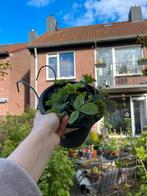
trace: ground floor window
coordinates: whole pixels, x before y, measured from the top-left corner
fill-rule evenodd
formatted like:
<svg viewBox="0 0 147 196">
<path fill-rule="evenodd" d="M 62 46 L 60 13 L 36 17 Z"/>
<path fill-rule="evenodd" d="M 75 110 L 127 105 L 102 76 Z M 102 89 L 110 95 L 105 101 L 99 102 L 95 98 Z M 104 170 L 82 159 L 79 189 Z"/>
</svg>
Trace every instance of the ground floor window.
<svg viewBox="0 0 147 196">
<path fill-rule="evenodd" d="M 144 128 L 147 124 L 147 116 L 146 112 L 147 108 L 146 102 L 146 96 L 142 95 L 144 96 L 127 96 L 129 97 L 122 96 L 115 98 L 112 99 L 117 103 L 116 106 L 115 110 L 109 113 L 108 118 L 105 119 L 106 123 L 107 124 L 111 127 L 112 127 L 113 132 L 114 130 L 118 133 L 120 132 L 129 133 L 133 135 L 133 136 L 138 135 L 139 135 Z"/>
</svg>

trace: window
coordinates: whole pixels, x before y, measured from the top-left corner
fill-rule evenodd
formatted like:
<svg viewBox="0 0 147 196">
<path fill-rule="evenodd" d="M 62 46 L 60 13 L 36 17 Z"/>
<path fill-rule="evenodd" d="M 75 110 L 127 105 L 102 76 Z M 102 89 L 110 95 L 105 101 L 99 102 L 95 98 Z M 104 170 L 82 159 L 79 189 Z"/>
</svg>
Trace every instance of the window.
<svg viewBox="0 0 147 196">
<path fill-rule="evenodd" d="M 98 49 L 96 54 L 96 58 L 101 60 L 106 63 L 106 67 L 104 68 L 99 68 L 98 72 L 100 72 L 99 75 L 103 75 L 108 76 L 106 75 L 111 75 L 114 73 L 116 73 L 116 75 L 127 74 L 140 74 L 141 72 L 141 68 L 138 64 L 138 60 L 141 59 L 142 55 L 142 51 L 141 47 L 137 46 L 130 46 L 132 47 L 127 46 L 129 47 L 124 47 L 108 48 Z M 115 69 L 112 74 L 112 67 L 116 68 Z"/>
<path fill-rule="evenodd" d="M 48 55 L 48 65 L 50 65 L 55 71 L 58 79 L 74 79 L 75 77 L 75 67 L 74 56 L 74 52 L 62 52 L 60 53 Z M 47 72 L 47 79 L 54 79 L 54 74 L 52 70 L 50 69 L 48 69 Z"/>
<path fill-rule="evenodd" d="M 111 75 L 111 71 L 112 65 L 111 67 L 112 63 L 112 48 L 107 48 L 105 49 L 101 49 L 97 51 L 97 55 L 96 57 L 97 61 L 101 61 L 105 63 L 106 63 L 106 67 L 104 68 L 99 68 L 98 71 L 99 71 L 101 75 Z"/>
<path fill-rule="evenodd" d="M 140 68 L 137 61 L 141 58 L 141 48 L 139 47 L 130 47 L 126 48 L 116 48 L 115 51 L 115 60 L 116 68 L 116 72 L 117 76 L 119 74 L 137 74 L 141 72 L 140 69 Z"/>
</svg>

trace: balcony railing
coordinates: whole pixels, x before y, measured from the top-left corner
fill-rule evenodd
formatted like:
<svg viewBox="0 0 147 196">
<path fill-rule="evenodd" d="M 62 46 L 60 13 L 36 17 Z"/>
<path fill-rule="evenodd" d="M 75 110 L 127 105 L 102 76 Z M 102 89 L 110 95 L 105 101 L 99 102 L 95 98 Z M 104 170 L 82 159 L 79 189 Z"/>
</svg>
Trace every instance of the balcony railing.
<svg viewBox="0 0 147 196">
<path fill-rule="evenodd" d="M 138 70 L 136 69 L 131 68 L 125 69 L 116 70 L 117 74 L 116 72 L 115 78 L 113 75 L 105 75 L 97 76 L 97 86 L 106 86 L 106 85 L 110 87 L 128 86 L 140 85 L 144 85 L 147 84 L 147 77 L 142 75 L 142 69 L 146 68 L 144 67 L 146 66 L 140 66 Z"/>
</svg>

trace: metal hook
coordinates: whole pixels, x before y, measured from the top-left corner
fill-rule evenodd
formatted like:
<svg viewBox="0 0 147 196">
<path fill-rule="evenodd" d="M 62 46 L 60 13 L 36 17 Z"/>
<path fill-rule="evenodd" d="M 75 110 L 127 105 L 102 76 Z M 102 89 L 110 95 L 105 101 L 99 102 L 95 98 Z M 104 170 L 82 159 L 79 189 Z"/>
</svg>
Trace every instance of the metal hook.
<svg viewBox="0 0 147 196">
<path fill-rule="evenodd" d="M 53 72 L 55 77 L 55 81 L 57 77 L 56 74 L 55 70 L 49 65 L 45 65 L 43 66 L 39 69 L 36 79 L 37 81 L 39 76 L 41 69 L 42 71 L 42 68 L 46 67 L 50 68 Z"/>
<path fill-rule="evenodd" d="M 21 83 L 30 88 L 31 88 L 37 97 L 39 101 L 39 97 L 37 93 L 33 87 L 27 82 L 22 80 L 20 80 L 16 82 L 17 90 L 19 93 L 19 83 Z"/>
</svg>

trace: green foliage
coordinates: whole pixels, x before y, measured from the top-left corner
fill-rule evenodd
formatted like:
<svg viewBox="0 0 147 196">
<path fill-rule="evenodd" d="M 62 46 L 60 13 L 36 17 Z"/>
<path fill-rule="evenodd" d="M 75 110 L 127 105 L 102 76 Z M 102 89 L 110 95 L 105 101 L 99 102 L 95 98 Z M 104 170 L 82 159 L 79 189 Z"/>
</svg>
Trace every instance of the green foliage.
<svg viewBox="0 0 147 196">
<path fill-rule="evenodd" d="M 48 112 L 55 112 L 59 114 L 60 116 L 64 116 L 66 113 L 69 117 L 69 124 L 74 124 L 72 123 L 82 120 L 82 122 L 85 117 L 87 122 L 88 116 L 91 116 L 89 119 L 91 118 L 93 122 L 92 116 L 102 116 L 105 112 L 107 109 L 107 105 L 109 105 L 108 98 L 102 88 L 100 91 L 97 90 L 91 86 L 91 91 L 88 86 L 88 85 L 93 83 L 95 81 L 91 76 L 87 75 L 85 75 L 81 81 L 77 83 L 76 83 L 69 81 L 69 83 L 66 82 L 63 86 L 63 82 L 61 79 L 62 88 L 59 88 L 59 85 L 57 90 L 50 95 L 49 96 L 49 100 L 47 100 L 46 104 L 49 109 Z M 60 81 L 59 81 L 55 83 L 60 83 Z"/>
<path fill-rule="evenodd" d="M 100 147 L 100 149 L 102 152 L 109 151 L 111 153 L 115 153 L 119 151 L 118 140 L 114 138 L 110 138 L 109 140 L 108 138 L 108 141 L 103 142 Z"/>
<path fill-rule="evenodd" d="M 81 109 L 80 108 L 84 103 L 84 96 L 82 95 L 80 95 L 76 97 L 73 107 L 77 110 Z"/>
<path fill-rule="evenodd" d="M 98 113 L 98 109 L 96 105 L 92 103 L 85 103 L 87 104 L 82 105 L 80 109 L 81 112 L 86 114 L 89 115 L 93 115 Z"/>
<path fill-rule="evenodd" d="M 6 74 L 7 76 L 7 70 L 10 69 L 10 65 L 9 62 L 5 62 L 7 63 L 1 63 L 0 66 L 0 79 L 1 81 Z"/>
<path fill-rule="evenodd" d="M 27 136 L 31 129 L 33 124 L 34 114 L 35 116 L 35 111 L 31 109 L 27 109 L 25 113 L 24 113 L 20 116 L 16 116 L 8 115 L 0 124 L 0 147 L 1 145 L 0 152 L 0 156 L 5 157 L 7 157 L 16 147 L 23 139 Z"/>
<path fill-rule="evenodd" d="M 69 121 L 69 124 L 71 124 L 78 119 L 79 113 L 79 111 L 75 111 L 71 113 L 73 114 L 70 115 Z"/>
<path fill-rule="evenodd" d="M 147 76 L 147 68 L 144 68 L 142 71 L 143 76 Z M 147 60 L 146 61 L 147 63 Z"/>
<path fill-rule="evenodd" d="M 139 192 L 135 193 L 135 196 L 143 196 L 147 195 L 147 184 L 142 184 L 140 187 L 140 188 Z"/>
<path fill-rule="evenodd" d="M 131 118 L 127 117 L 124 117 L 121 124 L 122 124 L 122 128 L 124 132 L 130 132 L 131 128 Z"/>
<path fill-rule="evenodd" d="M 87 84 L 91 84 L 95 82 L 95 79 L 91 77 L 93 76 L 87 74 L 83 76 L 83 82 Z"/>
<path fill-rule="evenodd" d="M 44 196 L 70 196 L 70 188 L 73 184 L 73 179 L 75 172 L 74 165 L 72 161 L 68 158 L 68 152 L 64 149 L 60 147 L 53 153 L 52 158 L 49 162 L 49 163 L 41 178 L 39 182 L 39 186 L 42 191 L 44 194 Z"/>
<path fill-rule="evenodd" d="M 71 185 L 72 187 L 74 171 L 73 163 L 72 161 L 68 159 L 67 151 L 66 150 L 62 148 L 58 148 L 54 153 L 51 160 L 50 160 L 46 169 L 43 174 L 39 183 L 39 185 L 41 189 L 44 196 L 70 196 L 69 192 Z M 2 120 L 0 124 L 0 157 L 7 157 L 17 146 L 28 134 L 30 131 L 33 125 L 34 115 L 35 117 L 35 111 L 31 109 L 27 109 L 25 113 L 24 113 L 20 116 L 15 116 L 9 115 L 5 117 L 6 118 Z"/>
<path fill-rule="evenodd" d="M 137 38 L 137 42 L 141 44 L 146 47 L 147 47 L 147 36 L 140 36 Z"/>
<path fill-rule="evenodd" d="M 131 138 L 130 140 L 132 147 L 132 152 L 134 155 L 138 160 L 138 165 L 137 169 L 138 167 L 137 173 L 140 179 L 141 184 L 140 189 L 138 193 L 136 193 L 136 196 L 138 196 L 145 195 L 147 192 L 147 168 L 146 170 L 147 166 L 147 131 L 143 131 L 141 135 L 140 136 L 140 137 L 135 138 Z"/>
</svg>

